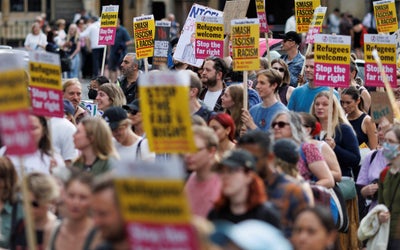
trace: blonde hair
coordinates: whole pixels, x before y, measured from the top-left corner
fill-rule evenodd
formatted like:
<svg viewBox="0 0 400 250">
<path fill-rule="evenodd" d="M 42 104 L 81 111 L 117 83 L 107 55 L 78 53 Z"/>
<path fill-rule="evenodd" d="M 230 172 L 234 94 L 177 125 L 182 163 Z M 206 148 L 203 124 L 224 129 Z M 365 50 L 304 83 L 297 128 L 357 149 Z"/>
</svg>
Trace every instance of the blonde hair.
<svg viewBox="0 0 400 250">
<path fill-rule="evenodd" d="M 77 25 L 73 23 L 74 24 L 70 24 L 70 27 L 69 25 L 67 36 L 66 41 L 70 41 L 71 38 L 74 37 L 74 42 L 77 43 L 78 43 L 79 39 L 79 31 Z M 75 35 L 71 34 L 71 30 L 74 28 L 75 30 Z"/>
<path fill-rule="evenodd" d="M 277 157 L 275 157 L 275 165 L 281 168 L 284 173 L 287 174 L 292 177 L 297 178 L 299 172 L 298 171 L 297 167 L 297 163 L 290 163 L 281 159 Z"/>
<path fill-rule="evenodd" d="M 94 152 L 97 157 L 102 160 L 106 160 L 113 156 L 117 158 L 117 154 L 112 140 L 112 134 L 110 129 L 108 125 L 102 118 L 98 117 L 85 117 L 81 122 L 85 129 L 86 134 L 91 143 Z M 82 156 L 77 160 L 83 160 Z"/>
<path fill-rule="evenodd" d="M 126 98 L 121 88 L 117 85 L 113 83 L 104 83 L 106 84 L 102 84 L 98 89 L 98 91 L 102 91 L 107 94 L 107 95 L 110 99 L 112 103 L 112 105 L 110 106 L 117 107 L 121 107 L 124 105 L 126 105 Z"/>
<path fill-rule="evenodd" d="M 350 123 L 346 117 L 344 112 L 336 96 L 334 94 L 333 96 L 332 117 L 332 121 L 331 125 L 332 131 L 332 138 L 335 138 L 336 129 L 337 127 L 340 134 L 340 128 L 340 124 L 346 124 L 352 128 L 352 127 Z M 316 114 L 315 109 L 315 103 L 316 99 L 322 97 L 326 97 L 329 101 L 329 92 L 327 91 L 323 91 L 318 93 L 315 97 L 311 107 L 311 114 L 315 115 Z"/>
<path fill-rule="evenodd" d="M 69 78 L 71 79 L 67 79 L 63 84 L 63 86 L 62 91 L 65 92 L 67 88 L 69 88 L 71 86 L 76 85 L 80 87 L 81 89 L 82 87 L 82 85 L 78 79 L 79 78 Z"/>
<path fill-rule="evenodd" d="M 40 203 L 45 203 L 50 202 L 54 200 L 59 197 L 60 193 L 60 191 L 59 186 L 54 178 L 50 175 L 44 174 L 45 173 L 33 172 L 35 173 L 31 173 L 27 176 L 24 178 L 27 178 L 28 189 L 39 202 Z M 27 199 L 27 197 L 24 198 Z"/>
</svg>

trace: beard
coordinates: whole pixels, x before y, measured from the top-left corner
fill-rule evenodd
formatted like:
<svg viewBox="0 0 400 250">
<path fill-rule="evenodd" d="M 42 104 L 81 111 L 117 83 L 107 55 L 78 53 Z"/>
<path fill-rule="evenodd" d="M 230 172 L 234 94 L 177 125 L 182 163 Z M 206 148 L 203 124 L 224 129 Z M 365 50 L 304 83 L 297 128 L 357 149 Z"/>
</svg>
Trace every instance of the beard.
<svg viewBox="0 0 400 250">
<path fill-rule="evenodd" d="M 206 78 L 206 80 L 201 82 L 203 82 L 203 84 L 204 84 L 208 87 L 215 87 L 217 85 L 217 81 L 215 76 L 211 78 Z"/>
</svg>

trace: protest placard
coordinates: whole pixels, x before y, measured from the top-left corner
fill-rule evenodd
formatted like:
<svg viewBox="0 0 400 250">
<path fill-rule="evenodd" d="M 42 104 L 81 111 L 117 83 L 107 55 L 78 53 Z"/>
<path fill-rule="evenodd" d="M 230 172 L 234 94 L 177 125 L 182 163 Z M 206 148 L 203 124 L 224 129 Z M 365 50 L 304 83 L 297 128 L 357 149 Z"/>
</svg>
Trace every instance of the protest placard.
<svg viewBox="0 0 400 250">
<path fill-rule="evenodd" d="M 320 0 L 295 0 L 295 8 L 296 28 L 296 32 L 299 33 L 308 32 L 309 28 L 309 26 L 311 23 L 313 17 L 314 11 L 319 5 L 320 7 Z"/>
<path fill-rule="evenodd" d="M 259 20 L 260 26 L 260 32 L 265 33 L 269 32 L 265 9 L 265 0 L 255 0 L 257 16 Z"/>
<path fill-rule="evenodd" d="M 154 46 L 155 30 L 154 15 L 144 15 L 146 16 L 135 17 L 133 20 L 134 31 L 134 35 L 136 54 L 137 59 L 152 57 L 154 53 Z"/>
<path fill-rule="evenodd" d="M 30 102 L 27 90 L 28 86 L 29 77 L 23 67 L 23 60 L 22 56 L 15 54 L 10 51 L 4 52 L 0 53 L 0 122 L 1 140 L 3 145 L 7 146 L 7 154 L 12 155 L 23 155 L 32 153 L 37 149 L 31 133 L 31 125 L 28 116 L 29 114 Z"/>
<path fill-rule="evenodd" d="M 351 41 L 350 36 L 341 36 L 321 34 L 315 34 L 314 57 L 314 84 L 317 86 L 344 87 L 349 87 L 350 63 Z"/>
<path fill-rule="evenodd" d="M 197 250 L 198 246 L 193 227 L 191 225 L 191 216 L 186 196 L 185 197 L 183 178 L 178 176 L 174 177 L 171 173 L 167 173 L 168 177 L 162 174 L 168 170 L 173 170 L 179 167 L 183 170 L 182 164 L 178 165 L 174 163 L 165 164 L 161 163 L 154 164 L 148 163 L 138 163 L 132 168 L 136 171 L 126 172 L 122 175 L 118 174 L 115 181 L 115 185 L 121 211 L 126 224 L 127 235 L 128 235 L 131 249 L 162 249 L 166 250 L 185 249 L 190 249 Z M 130 179 L 129 176 L 135 176 Z M 158 171 L 158 175 L 154 174 Z"/>
<path fill-rule="evenodd" d="M 158 68 L 163 65 L 166 66 L 168 63 L 168 54 L 170 50 L 170 45 L 169 38 L 170 34 L 171 22 L 169 21 L 156 21 L 155 30 L 154 52 L 152 63 L 152 64 L 154 68 Z"/>
<path fill-rule="evenodd" d="M 365 64 L 364 68 L 365 72 L 365 85 L 368 86 L 385 87 L 377 64 L 373 57 L 372 52 L 375 48 L 377 50 L 389 82 L 392 87 L 394 87 L 397 85 L 396 72 L 396 46 L 394 37 L 389 35 L 373 34 L 364 34 L 364 44 Z"/>
<path fill-rule="evenodd" d="M 314 12 L 313 18 L 308 30 L 306 38 L 306 44 L 314 44 L 314 39 L 315 35 L 320 33 L 322 30 L 322 26 L 325 16 L 327 8 L 328 7 L 317 7 Z"/>
<path fill-rule="evenodd" d="M 219 16 L 197 16 L 196 21 L 195 44 L 195 58 L 204 59 L 210 56 L 214 56 L 218 57 L 223 58 L 224 40 L 224 34 L 223 17 Z"/>
<path fill-rule="evenodd" d="M 374 14 L 376 22 L 377 29 L 379 33 L 384 33 L 395 32 L 399 28 L 397 19 L 396 8 L 394 0 L 384 0 L 382 1 L 377 1 L 373 2 Z"/>
<path fill-rule="evenodd" d="M 190 79 L 188 72 L 150 72 L 141 76 L 139 80 L 140 107 L 143 107 L 142 113 L 144 126 L 149 143 L 150 151 L 158 153 L 182 153 L 195 151 L 195 144 L 194 146 L 191 118 L 189 108 L 189 97 L 188 95 Z"/>
<path fill-rule="evenodd" d="M 59 117 L 64 117 L 63 103 L 63 99 L 60 62 L 59 55 L 57 54 L 47 52 L 31 51 L 30 54 L 29 70 L 30 76 L 30 92 L 33 112 L 37 115 Z"/>
<path fill-rule="evenodd" d="M 236 19 L 241 19 L 246 17 L 247 12 L 250 1 L 251 0 L 235 0 L 233 1 L 226 1 L 225 4 L 223 11 L 224 27 L 225 32 L 228 33 L 231 31 L 231 20 Z"/>
<path fill-rule="evenodd" d="M 100 21 L 99 40 L 98 44 L 101 45 L 114 45 L 114 44 L 116 33 L 119 6 L 117 5 L 111 5 L 107 6 L 102 6 L 102 12 Z"/>
<path fill-rule="evenodd" d="M 259 51 L 259 23 L 258 19 L 252 18 L 254 19 L 244 19 L 232 20 L 231 27 L 232 50 L 233 64 L 233 71 L 241 71 L 256 70 L 260 68 Z"/>
<path fill-rule="evenodd" d="M 390 122 L 393 122 L 393 118 L 394 116 L 391 104 L 389 100 L 388 96 L 386 92 L 372 92 L 370 93 L 371 97 L 371 114 L 372 120 L 376 123 L 378 123 L 382 117 L 386 117 Z"/>
<path fill-rule="evenodd" d="M 397 68 L 400 68 L 400 29 L 399 29 L 392 35 L 395 37 L 396 45 L 397 64 Z"/>
<path fill-rule="evenodd" d="M 177 45 L 173 58 L 178 61 L 189 64 L 197 67 L 201 67 L 204 60 L 202 59 L 195 58 L 195 39 L 196 19 L 198 15 L 203 16 L 222 16 L 223 14 L 222 12 L 211 8 L 196 4 L 194 4 L 190 10 L 187 18 L 183 27 L 182 32 Z"/>
</svg>

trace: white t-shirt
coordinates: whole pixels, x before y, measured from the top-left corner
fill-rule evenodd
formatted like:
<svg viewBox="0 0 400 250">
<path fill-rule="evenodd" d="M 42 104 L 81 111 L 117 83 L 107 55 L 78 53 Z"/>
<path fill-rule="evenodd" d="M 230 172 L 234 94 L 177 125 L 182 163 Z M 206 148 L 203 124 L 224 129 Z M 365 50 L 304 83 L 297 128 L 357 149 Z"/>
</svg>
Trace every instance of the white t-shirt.
<svg viewBox="0 0 400 250">
<path fill-rule="evenodd" d="M 145 161 L 154 161 L 155 159 L 155 153 L 149 151 L 148 139 L 140 137 L 135 143 L 129 146 L 125 146 L 121 145 L 118 141 L 114 140 L 114 144 L 117 151 L 120 157 L 120 160 L 126 162 L 132 162 L 140 160 Z M 138 149 L 139 141 L 140 143 L 141 141 L 139 151 Z"/>
<path fill-rule="evenodd" d="M 37 35 L 35 35 L 31 33 L 28 34 L 23 45 L 28 47 L 32 50 L 44 50 L 44 48 L 47 44 L 47 38 L 45 34 L 41 32 Z M 44 47 L 40 47 L 37 45 L 40 45 Z"/>
<path fill-rule="evenodd" d="M 221 90 L 215 91 L 216 92 L 207 91 L 204 98 L 204 102 L 206 105 L 210 110 L 214 110 L 215 105 L 218 99 L 222 92 L 222 88 Z"/>
<path fill-rule="evenodd" d="M 71 122 L 64 118 L 54 117 L 50 119 L 49 125 L 50 124 L 52 143 L 54 150 L 61 155 L 64 160 L 75 160 L 78 156 L 78 152 L 75 147 L 73 140 L 73 136 L 77 129 Z"/>
</svg>

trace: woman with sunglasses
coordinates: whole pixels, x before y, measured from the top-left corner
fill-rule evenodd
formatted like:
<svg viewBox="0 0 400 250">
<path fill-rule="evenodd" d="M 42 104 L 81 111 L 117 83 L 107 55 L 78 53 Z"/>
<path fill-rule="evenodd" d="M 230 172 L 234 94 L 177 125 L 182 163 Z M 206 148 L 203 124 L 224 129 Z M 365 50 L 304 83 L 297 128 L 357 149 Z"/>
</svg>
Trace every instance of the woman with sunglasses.
<svg viewBox="0 0 400 250">
<path fill-rule="evenodd" d="M 327 188 L 332 188 L 334 185 L 334 179 L 325 160 L 316 146 L 308 141 L 303 131 L 301 119 L 297 113 L 290 111 L 279 112 L 272 121 L 271 126 L 272 132 L 274 135 L 275 140 L 286 138 L 292 138 L 300 147 L 300 159 L 298 165 L 299 172 L 306 181 L 316 181 L 315 184 L 323 186 Z"/>
<path fill-rule="evenodd" d="M 58 222 L 57 217 L 50 211 L 53 205 L 53 202 L 60 196 L 59 187 L 56 181 L 52 176 L 36 172 L 30 174 L 25 177 L 27 182 L 28 190 L 28 196 L 23 198 L 28 200 L 31 206 L 32 215 L 34 224 L 34 230 L 38 249 L 45 249 L 48 243 L 52 231 L 56 226 Z M 24 219 L 20 219 L 11 235 L 10 242 L 10 249 L 19 249 L 23 250 L 28 249 L 27 237 L 25 231 L 26 224 Z"/>
<path fill-rule="evenodd" d="M 277 94 L 280 101 L 281 101 L 286 107 L 288 103 L 291 95 L 294 89 L 294 87 L 290 85 L 290 75 L 288 67 L 284 60 L 280 59 L 275 59 L 271 61 L 271 68 L 277 70 L 282 77 L 282 83 L 278 86 L 278 90 Z"/>
</svg>

